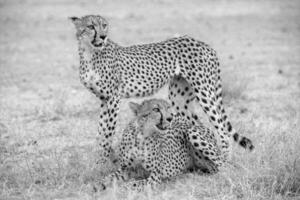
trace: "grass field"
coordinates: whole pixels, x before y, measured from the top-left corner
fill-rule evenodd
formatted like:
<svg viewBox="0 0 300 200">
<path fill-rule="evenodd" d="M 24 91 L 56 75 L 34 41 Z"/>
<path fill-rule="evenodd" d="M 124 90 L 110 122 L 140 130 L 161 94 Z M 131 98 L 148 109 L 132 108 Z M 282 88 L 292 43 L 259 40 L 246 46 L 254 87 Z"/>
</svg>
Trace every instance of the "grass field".
<svg viewBox="0 0 300 200">
<path fill-rule="evenodd" d="M 279 0 L 258 1 L 236 0 L 187 1 L 155 0 L 148 1 L 136 0 L 95 0 L 91 1 L 53 0 L 19 0 L 11 1 L 0 0 L 0 195 L 0 199 L 59 199 L 63 200 L 88 199 L 220 199 L 300 199 L 300 19 L 300 1 L 296 0 L 283 1 Z M 159 191 L 147 190 L 141 193 L 130 191 L 123 191 L 116 185 L 104 192 L 97 191 L 93 189 L 102 173 L 101 167 L 96 165 L 97 153 L 95 142 L 99 101 L 79 83 L 77 44 L 73 25 L 66 18 L 70 16 L 80 16 L 91 13 L 104 15 L 111 22 L 110 38 L 123 45 L 145 43 L 163 40 L 174 36 L 187 34 L 211 45 L 218 53 L 221 61 L 225 106 L 234 127 L 241 133 L 252 139 L 256 147 L 253 153 L 246 152 L 234 145 L 231 163 L 215 176 L 202 176 L 194 174 L 185 174 L 170 182 L 165 183 Z M 131 117 L 126 101 L 122 102 L 118 131 L 122 129 Z M 163 89 L 156 96 L 165 98 L 167 92 Z M 120 134 L 115 138 L 117 143 Z"/>
</svg>

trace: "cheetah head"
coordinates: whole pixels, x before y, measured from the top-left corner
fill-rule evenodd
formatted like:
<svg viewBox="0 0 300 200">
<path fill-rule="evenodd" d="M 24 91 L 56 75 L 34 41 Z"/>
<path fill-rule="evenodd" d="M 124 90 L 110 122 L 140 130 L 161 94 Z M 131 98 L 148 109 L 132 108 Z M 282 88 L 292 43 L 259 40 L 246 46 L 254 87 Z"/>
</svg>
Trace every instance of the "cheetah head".
<svg viewBox="0 0 300 200">
<path fill-rule="evenodd" d="M 75 26 L 77 33 L 76 31 L 76 36 L 78 40 L 81 44 L 86 45 L 93 48 L 94 49 L 103 49 L 107 42 L 108 27 L 108 23 L 106 19 L 98 15 L 88 15 L 80 18 L 76 17 L 70 17 L 70 19 L 73 23 Z"/>
<path fill-rule="evenodd" d="M 171 106 L 167 101 L 160 99 L 149 99 L 151 100 L 146 100 L 139 104 L 131 102 L 130 101 L 129 105 L 131 109 L 134 113 L 137 118 L 137 122 L 140 127 L 142 128 L 142 133 L 143 131 L 144 135 L 149 135 L 154 132 L 160 132 L 166 130 L 169 126 L 172 119 Z"/>
</svg>

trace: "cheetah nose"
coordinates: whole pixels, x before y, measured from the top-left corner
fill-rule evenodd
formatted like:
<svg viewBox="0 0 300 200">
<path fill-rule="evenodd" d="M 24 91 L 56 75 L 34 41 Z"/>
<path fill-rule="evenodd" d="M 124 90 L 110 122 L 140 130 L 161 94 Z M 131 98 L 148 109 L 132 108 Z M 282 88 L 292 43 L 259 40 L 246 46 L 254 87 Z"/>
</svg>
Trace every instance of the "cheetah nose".
<svg viewBox="0 0 300 200">
<path fill-rule="evenodd" d="M 170 122 L 172 121 L 172 117 L 170 117 L 166 118 L 167 121 Z"/>
<path fill-rule="evenodd" d="M 105 35 L 100 35 L 100 37 L 103 41 L 106 37 Z"/>
</svg>

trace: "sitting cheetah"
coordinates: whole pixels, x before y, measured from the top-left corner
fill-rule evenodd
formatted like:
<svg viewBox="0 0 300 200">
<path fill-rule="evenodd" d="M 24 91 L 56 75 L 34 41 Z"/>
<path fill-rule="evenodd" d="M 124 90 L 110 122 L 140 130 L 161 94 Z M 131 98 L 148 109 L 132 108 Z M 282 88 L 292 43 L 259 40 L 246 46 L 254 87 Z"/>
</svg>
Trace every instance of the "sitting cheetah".
<svg viewBox="0 0 300 200">
<path fill-rule="evenodd" d="M 228 148 L 230 144 L 224 139 L 228 136 L 231 137 L 243 147 L 251 150 L 254 147 L 248 138 L 240 136 L 232 127 L 225 112 L 222 102 L 222 91 L 218 58 L 215 51 L 206 44 L 188 36 L 169 39 L 163 42 L 123 47 L 108 39 L 108 23 L 106 19 L 98 15 L 88 15 L 80 18 L 76 17 L 70 18 L 77 30 L 76 35 L 79 45 L 79 53 L 80 65 L 79 69 L 80 79 L 84 86 L 97 96 L 101 101 L 100 105 L 101 109 L 98 129 L 99 135 L 98 140 L 103 153 L 104 158 L 108 158 L 111 151 L 112 138 L 115 133 L 116 121 L 119 110 L 120 100 L 122 98 L 149 96 L 165 85 L 169 83 L 169 97 L 173 107 L 179 109 L 183 108 L 181 112 L 185 118 L 194 119 L 198 117 L 187 111 L 185 108 L 189 108 L 191 97 L 197 101 L 208 116 L 210 121 L 214 126 L 220 136 L 223 148 Z M 188 85 L 182 91 L 176 88 L 181 85 L 182 80 Z M 184 99 L 184 106 L 179 106 L 182 102 L 176 101 L 176 95 Z"/>
<path fill-rule="evenodd" d="M 128 180 L 128 172 L 139 165 L 149 173 L 149 177 L 146 179 L 129 183 L 129 188 L 141 190 L 146 184 L 154 185 L 160 183 L 162 180 L 176 176 L 185 172 L 190 169 L 207 169 L 211 173 L 217 172 L 220 166 L 225 162 L 225 158 L 217 144 L 214 133 L 212 132 L 201 123 L 194 125 L 188 120 L 179 115 L 172 117 L 169 103 L 164 100 L 158 99 L 145 100 L 141 105 L 134 103 L 130 103 L 130 107 L 136 115 L 135 119 L 130 122 L 124 130 L 118 152 L 119 170 L 106 178 L 104 185 L 105 187 L 111 182 L 114 177 L 118 179 Z"/>
</svg>

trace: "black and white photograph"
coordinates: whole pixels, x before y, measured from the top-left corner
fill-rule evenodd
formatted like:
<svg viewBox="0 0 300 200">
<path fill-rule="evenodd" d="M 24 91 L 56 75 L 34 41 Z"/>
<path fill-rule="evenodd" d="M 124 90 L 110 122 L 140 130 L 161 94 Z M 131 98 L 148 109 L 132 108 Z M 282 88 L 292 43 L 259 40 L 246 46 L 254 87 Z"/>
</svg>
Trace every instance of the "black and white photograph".
<svg viewBox="0 0 300 200">
<path fill-rule="evenodd" d="M 0 200 L 214 200 L 300 200 L 300 0 L 0 0 Z"/>
</svg>

